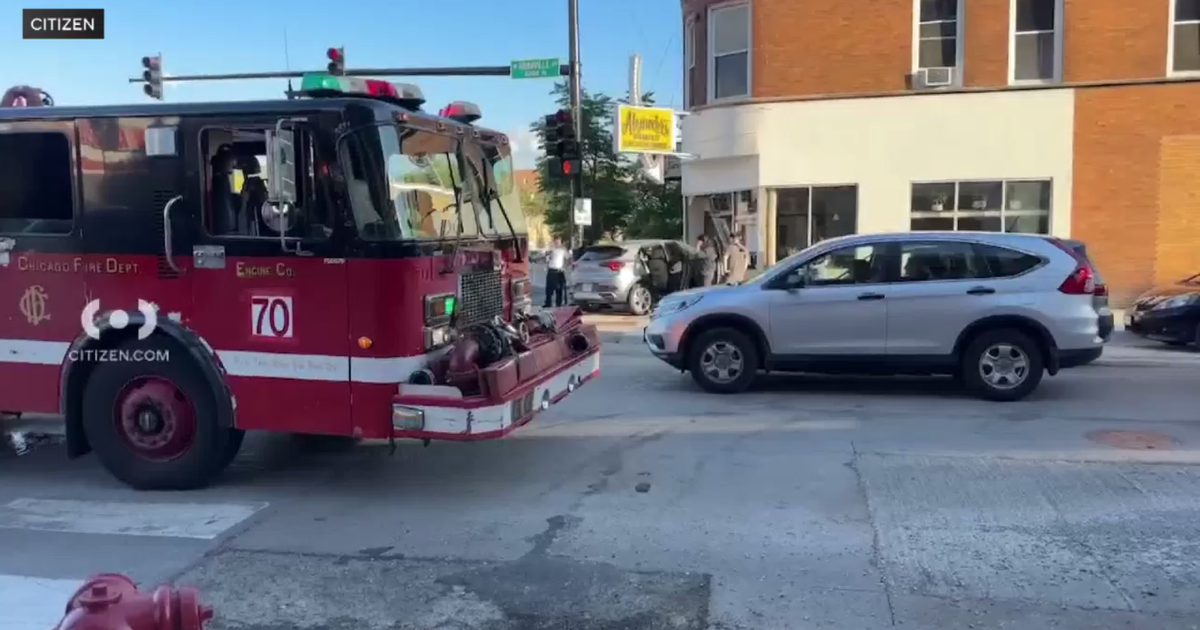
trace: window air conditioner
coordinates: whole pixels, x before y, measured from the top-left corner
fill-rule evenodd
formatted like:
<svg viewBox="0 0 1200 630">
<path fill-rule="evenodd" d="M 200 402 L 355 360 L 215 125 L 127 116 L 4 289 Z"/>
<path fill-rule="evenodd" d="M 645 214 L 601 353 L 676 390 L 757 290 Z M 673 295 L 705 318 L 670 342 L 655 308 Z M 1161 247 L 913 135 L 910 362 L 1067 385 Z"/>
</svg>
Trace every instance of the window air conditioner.
<svg viewBox="0 0 1200 630">
<path fill-rule="evenodd" d="M 954 84 L 955 76 L 955 68 L 949 67 L 920 68 L 915 74 L 915 87 L 920 88 L 929 88 L 950 86 Z"/>
</svg>

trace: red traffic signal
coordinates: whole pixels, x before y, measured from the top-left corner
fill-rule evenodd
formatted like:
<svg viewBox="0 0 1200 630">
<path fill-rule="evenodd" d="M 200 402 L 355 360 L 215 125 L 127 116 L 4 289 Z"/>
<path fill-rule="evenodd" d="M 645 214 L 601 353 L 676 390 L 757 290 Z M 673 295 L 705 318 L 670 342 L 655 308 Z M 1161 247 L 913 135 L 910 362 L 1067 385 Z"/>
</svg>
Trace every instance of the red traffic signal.
<svg viewBox="0 0 1200 630">
<path fill-rule="evenodd" d="M 344 48 L 331 48 L 327 49 L 327 57 L 329 60 L 327 67 L 328 73 L 336 75 L 343 75 L 345 69 Z"/>
<path fill-rule="evenodd" d="M 562 159 L 555 162 L 552 166 L 551 175 L 566 177 L 572 177 L 581 174 L 581 164 L 579 160 L 575 159 Z"/>
</svg>

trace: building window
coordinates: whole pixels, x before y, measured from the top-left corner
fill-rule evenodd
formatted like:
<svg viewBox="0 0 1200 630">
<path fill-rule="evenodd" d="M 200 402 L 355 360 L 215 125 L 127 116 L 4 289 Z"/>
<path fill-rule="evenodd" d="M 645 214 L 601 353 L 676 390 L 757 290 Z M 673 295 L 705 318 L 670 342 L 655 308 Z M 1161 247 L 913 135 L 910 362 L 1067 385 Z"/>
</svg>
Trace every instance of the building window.
<svg viewBox="0 0 1200 630">
<path fill-rule="evenodd" d="M 916 60 L 916 69 L 935 68 L 958 68 L 961 50 L 960 39 L 961 35 L 960 26 L 961 9 L 959 0 L 918 0 Z"/>
<path fill-rule="evenodd" d="M 50 132 L 22 133 L 0 133 L 0 233 L 68 234 L 72 231 L 74 211 L 71 148 L 66 134 Z"/>
<path fill-rule="evenodd" d="M 696 105 L 692 92 L 694 83 L 693 75 L 695 71 L 696 62 L 695 39 L 696 24 L 694 19 L 689 18 L 686 23 L 685 27 L 684 50 L 685 67 L 684 76 L 684 86 L 683 84 L 685 108 L 689 108 Z"/>
<path fill-rule="evenodd" d="M 819 186 L 817 187 L 785 188 L 776 190 L 776 256 L 780 259 L 826 239 L 854 234 L 857 226 L 857 186 Z"/>
<path fill-rule="evenodd" d="M 916 231 L 942 230 L 951 231 L 976 231 L 1048 234 L 1052 199 L 1052 182 L 1048 180 L 995 180 L 951 182 L 913 183 L 911 195 L 911 230 Z"/>
<path fill-rule="evenodd" d="M 716 7 L 709 9 L 708 58 L 708 90 L 709 100 L 715 100 L 746 97 L 750 96 L 750 4 L 738 4 L 729 6 Z"/>
<path fill-rule="evenodd" d="M 1171 2 L 1172 24 L 1169 71 L 1179 73 L 1189 73 L 1200 72 L 1200 0 L 1169 0 Z"/>
<path fill-rule="evenodd" d="M 1012 48 L 1010 56 L 1012 82 L 1055 82 L 1061 77 L 1062 22 L 1063 0 L 1012 0 Z"/>
</svg>

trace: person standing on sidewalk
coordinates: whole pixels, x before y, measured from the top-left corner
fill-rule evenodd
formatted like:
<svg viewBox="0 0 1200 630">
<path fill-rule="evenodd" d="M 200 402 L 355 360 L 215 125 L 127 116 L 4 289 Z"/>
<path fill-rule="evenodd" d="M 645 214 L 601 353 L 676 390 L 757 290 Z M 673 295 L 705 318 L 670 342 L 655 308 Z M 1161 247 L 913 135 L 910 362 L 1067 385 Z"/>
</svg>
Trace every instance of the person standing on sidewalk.
<svg viewBox="0 0 1200 630">
<path fill-rule="evenodd" d="M 711 286 L 715 284 L 718 270 L 718 254 L 716 246 L 711 239 L 702 234 L 697 240 L 697 248 L 702 254 L 702 286 Z"/>
<path fill-rule="evenodd" d="M 547 267 L 545 285 L 546 296 L 543 308 L 549 308 L 553 305 L 560 307 L 565 305 L 566 299 L 566 276 L 565 272 L 567 253 L 560 238 L 555 238 L 547 254 L 546 263 Z"/>
<path fill-rule="evenodd" d="M 750 253 L 743 243 L 740 235 L 733 235 L 727 254 L 727 264 L 728 274 L 726 278 L 726 282 L 732 284 L 739 284 L 745 281 L 750 261 Z"/>
</svg>

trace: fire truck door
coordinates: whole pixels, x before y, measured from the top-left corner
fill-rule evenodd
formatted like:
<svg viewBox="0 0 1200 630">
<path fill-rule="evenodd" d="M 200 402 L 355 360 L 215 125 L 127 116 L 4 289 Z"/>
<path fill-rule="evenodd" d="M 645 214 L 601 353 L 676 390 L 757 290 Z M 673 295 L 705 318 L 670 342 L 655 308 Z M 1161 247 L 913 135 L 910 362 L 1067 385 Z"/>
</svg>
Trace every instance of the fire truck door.
<svg viewBox="0 0 1200 630">
<path fill-rule="evenodd" d="M 77 198 L 72 191 L 77 190 L 76 147 L 73 121 L 39 121 L 8 123 L 0 134 L 0 309 L 0 408 L 5 410 L 47 413 L 57 413 L 59 372 L 69 343 L 81 333 L 80 316 L 84 303 L 84 286 L 80 266 Z"/>
<path fill-rule="evenodd" d="M 315 140 L 317 131 L 303 120 L 239 119 L 195 129 L 206 164 L 199 194 L 205 200 L 203 222 L 193 249 L 193 308 L 198 331 L 217 350 L 236 400 L 238 426 L 244 429 L 351 436 L 348 335 L 347 266 L 336 249 L 332 219 L 315 168 L 323 157 Z M 272 193 L 281 182 L 288 198 L 287 212 L 282 213 Z"/>
</svg>

